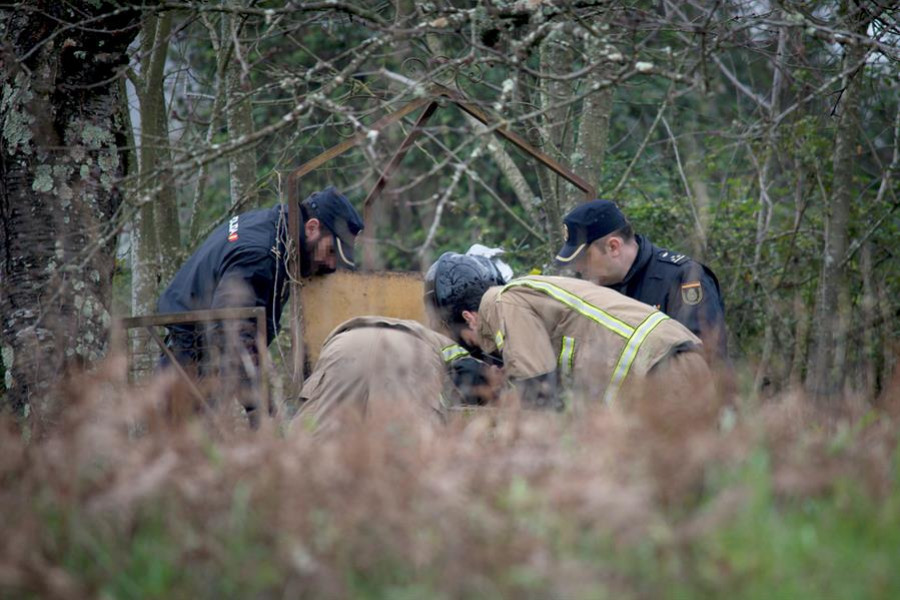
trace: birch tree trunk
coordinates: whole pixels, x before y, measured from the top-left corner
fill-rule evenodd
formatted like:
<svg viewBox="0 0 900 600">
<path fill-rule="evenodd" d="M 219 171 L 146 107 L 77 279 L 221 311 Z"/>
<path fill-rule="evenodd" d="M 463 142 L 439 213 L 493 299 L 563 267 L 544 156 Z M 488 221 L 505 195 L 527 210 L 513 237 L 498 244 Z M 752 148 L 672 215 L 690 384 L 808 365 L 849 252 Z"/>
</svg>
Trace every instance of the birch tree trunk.
<svg viewBox="0 0 900 600">
<path fill-rule="evenodd" d="M 2 142 L 0 149 L 0 268 L 3 277 L 0 290 L 1 340 L 8 403 L 15 412 L 39 429 L 52 422 L 60 404 L 51 388 L 68 369 L 83 367 L 100 358 L 105 351 L 116 240 L 111 224 L 121 200 L 117 182 L 123 173 L 123 132 L 117 76 L 126 63 L 126 50 L 138 31 L 140 13 L 135 10 L 113 11 L 117 7 L 107 2 L 85 3 L 76 12 L 66 3 L 40 1 L 31 3 L 30 10 L 0 9 L 0 38 L 5 40 L 0 71 Z M 96 17 L 88 28 L 71 28 L 66 25 L 80 18 Z M 55 35 L 65 27 L 65 35 Z"/>
</svg>

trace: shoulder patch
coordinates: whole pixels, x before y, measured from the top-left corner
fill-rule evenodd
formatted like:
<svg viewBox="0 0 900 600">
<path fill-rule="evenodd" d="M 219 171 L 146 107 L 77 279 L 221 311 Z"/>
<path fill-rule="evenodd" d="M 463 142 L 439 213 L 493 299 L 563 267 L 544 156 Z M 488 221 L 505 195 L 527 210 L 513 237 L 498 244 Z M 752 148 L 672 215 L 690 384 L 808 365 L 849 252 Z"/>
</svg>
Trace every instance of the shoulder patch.
<svg viewBox="0 0 900 600">
<path fill-rule="evenodd" d="M 699 281 L 687 282 L 681 286 L 681 293 L 683 302 L 688 305 L 694 305 L 699 304 L 703 297 L 702 287 Z"/>
<path fill-rule="evenodd" d="M 660 250 L 657 254 L 657 259 L 666 262 L 677 265 L 679 265 L 689 260 L 690 260 L 688 256 L 684 254 L 675 253 L 667 250 Z"/>
</svg>

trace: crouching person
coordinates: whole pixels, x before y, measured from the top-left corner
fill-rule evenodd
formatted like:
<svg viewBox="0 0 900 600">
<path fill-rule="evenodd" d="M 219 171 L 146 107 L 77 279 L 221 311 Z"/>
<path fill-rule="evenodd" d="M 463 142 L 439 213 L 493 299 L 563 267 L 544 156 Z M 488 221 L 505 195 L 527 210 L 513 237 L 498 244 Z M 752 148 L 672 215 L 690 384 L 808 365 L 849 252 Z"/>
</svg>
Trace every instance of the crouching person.
<svg viewBox="0 0 900 600">
<path fill-rule="evenodd" d="M 466 350 L 448 338 L 414 321 L 375 316 L 352 318 L 341 324 L 326 338 L 314 371 L 305 382 L 301 395 L 302 405 L 296 419 L 303 426 L 322 431 L 346 423 L 372 419 L 379 421 L 400 418 L 433 425 L 444 424 L 447 408 L 458 404 L 482 404 L 490 401 L 490 393 L 485 393 L 483 382 L 496 382 L 496 376 L 487 365 L 472 358 Z"/>
<path fill-rule="evenodd" d="M 595 284 L 566 277 L 526 276 L 498 286 L 492 273 L 471 257 L 445 252 L 431 268 L 426 283 L 426 299 L 440 315 L 458 343 L 476 346 L 486 354 L 500 354 L 507 377 L 516 384 L 525 407 L 563 409 L 562 388 L 570 388 L 572 397 L 590 403 L 602 402 L 609 405 L 625 394 L 635 400 L 627 403 L 640 411 L 644 397 L 654 410 L 673 405 L 689 409 L 689 415 L 714 417 L 716 412 L 711 395 L 711 374 L 701 352 L 701 340 L 676 321 L 652 307 Z"/>
</svg>

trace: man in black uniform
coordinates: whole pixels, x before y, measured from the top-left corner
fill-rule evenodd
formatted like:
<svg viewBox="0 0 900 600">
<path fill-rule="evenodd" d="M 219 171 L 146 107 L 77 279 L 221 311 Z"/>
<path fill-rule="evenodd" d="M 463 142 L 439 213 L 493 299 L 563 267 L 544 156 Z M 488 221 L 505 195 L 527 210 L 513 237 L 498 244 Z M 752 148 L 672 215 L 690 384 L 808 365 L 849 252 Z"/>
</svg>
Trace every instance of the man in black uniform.
<svg viewBox="0 0 900 600">
<path fill-rule="evenodd" d="M 266 312 L 267 343 L 271 343 L 278 331 L 282 309 L 289 293 L 287 266 L 288 214 L 287 206 L 279 205 L 272 208 L 255 210 L 235 216 L 215 230 L 182 266 L 157 302 L 160 314 L 218 308 L 263 306 Z M 362 219 L 347 199 L 331 187 L 311 195 L 300 204 L 301 220 L 299 247 L 301 275 L 305 277 L 330 273 L 338 267 L 354 268 L 353 247 L 357 235 L 363 228 Z M 179 363 L 200 365 L 207 359 L 203 349 L 221 345 L 221 327 L 211 327 L 211 339 L 207 339 L 202 324 L 170 326 L 166 341 Z M 245 328 L 240 335 L 242 344 L 253 357 L 257 352 L 254 335 Z M 253 423 L 255 406 L 244 406 Z"/>
<path fill-rule="evenodd" d="M 615 204 L 608 200 L 596 200 L 580 204 L 564 218 L 566 243 L 555 258 L 559 263 L 573 266 L 585 279 L 613 289 L 625 295 L 655 307 L 680 322 L 704 341 L 707 357 L 712 365 L 720 361 L 727 363 L 727 339 L 724 318 L 724 307 L 717 278 L 709 268 L 685 255 L 657 247 L 646 237 L 635 234 L 629 222 Z"/>
</svg>

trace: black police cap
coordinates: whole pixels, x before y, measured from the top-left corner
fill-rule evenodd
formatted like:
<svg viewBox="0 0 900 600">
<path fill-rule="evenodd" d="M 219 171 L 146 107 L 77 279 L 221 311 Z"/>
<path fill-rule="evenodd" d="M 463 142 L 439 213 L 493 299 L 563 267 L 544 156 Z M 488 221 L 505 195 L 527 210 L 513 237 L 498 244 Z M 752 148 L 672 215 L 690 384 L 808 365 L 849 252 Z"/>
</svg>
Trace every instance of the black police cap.
<svg viewBox="0 0 900 600">
<path fill-rule="evenodd" d="M 350 268 L 355 268 L 354 257 L 354 245 L 356 236 L 364 227 L 363 220 L 346 197 L 337 192 L 332 185 L 323 190 L 314 193 L 302 202 L 309 212 L 309 216 L 319 219 L 334 236 L 335 246 L 341 265 Z"/>
<path fill-rule="evenodd" d="M 613 201 L 606 200 L 594 200 L 580 205 L 568 213 L 564 219 L 566 242 L 556 257 L 557 262 L 568 263 L 575 259 L 583 250 L 590 243 L 622 228 L 629 223 Z"/>
</svg>

